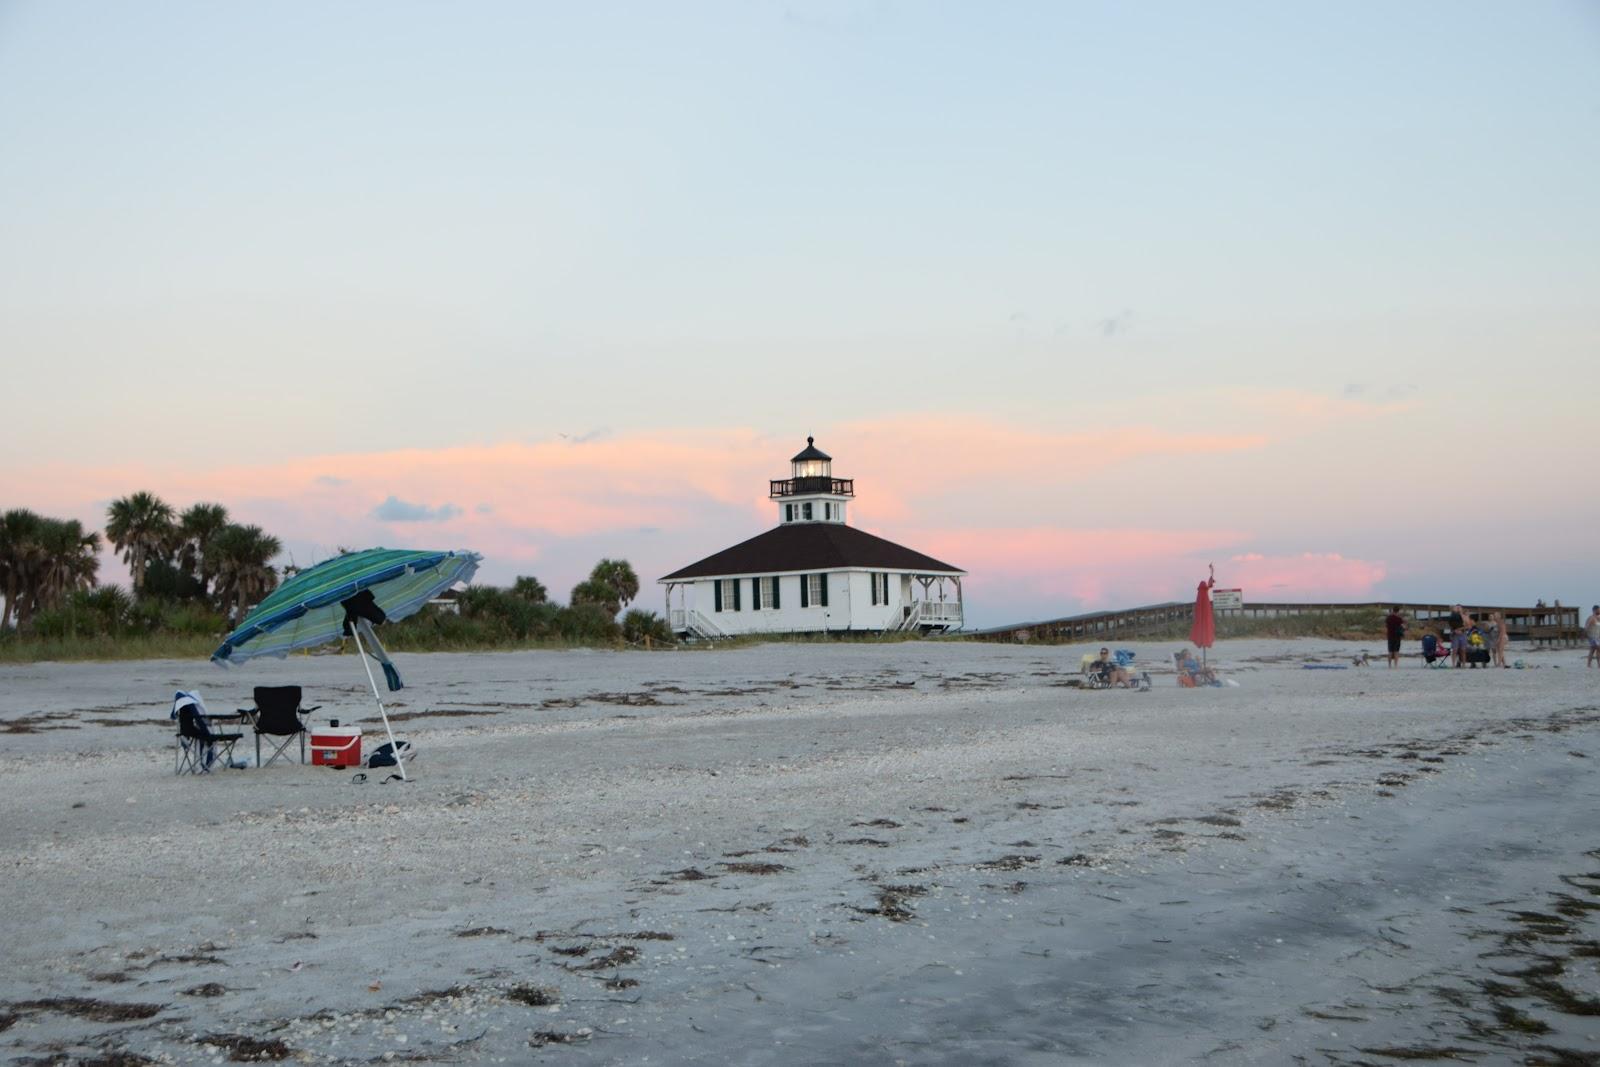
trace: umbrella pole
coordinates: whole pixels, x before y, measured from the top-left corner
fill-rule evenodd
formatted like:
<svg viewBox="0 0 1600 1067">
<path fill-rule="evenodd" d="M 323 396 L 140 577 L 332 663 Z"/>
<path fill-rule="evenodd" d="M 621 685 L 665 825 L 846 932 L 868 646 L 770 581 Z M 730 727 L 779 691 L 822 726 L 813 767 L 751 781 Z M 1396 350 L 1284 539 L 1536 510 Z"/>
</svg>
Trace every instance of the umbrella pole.
<svg viewBox="0 0 1600 1067">
<path fill-rule="evenodd" d="M 401 752 L 394 736 L 365 650 L 362 645 L 358 627 L 351 626 L 351 635 L 355 641 L 359 657 L 365 669 L 373 695 L 383 721 L 391 749 L 394 754 L 401 781 L 408 781 Z"/>
</svg>

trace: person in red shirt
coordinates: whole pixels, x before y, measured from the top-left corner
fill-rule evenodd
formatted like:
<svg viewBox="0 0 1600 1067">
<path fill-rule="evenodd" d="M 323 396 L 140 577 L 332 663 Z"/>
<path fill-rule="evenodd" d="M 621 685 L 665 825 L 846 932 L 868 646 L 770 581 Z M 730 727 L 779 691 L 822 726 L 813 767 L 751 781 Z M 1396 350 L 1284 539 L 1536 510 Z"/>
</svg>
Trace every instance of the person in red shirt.
<svg viewBox="0 0 1600 1067">
<path fill-rule="evenodd" d="M 1405 621 L 1397 605 L 1384 618 L 1387 641 L 1389 666 L 1393 668 L 1397 666 L 1405 628 Z"/>
</svg>

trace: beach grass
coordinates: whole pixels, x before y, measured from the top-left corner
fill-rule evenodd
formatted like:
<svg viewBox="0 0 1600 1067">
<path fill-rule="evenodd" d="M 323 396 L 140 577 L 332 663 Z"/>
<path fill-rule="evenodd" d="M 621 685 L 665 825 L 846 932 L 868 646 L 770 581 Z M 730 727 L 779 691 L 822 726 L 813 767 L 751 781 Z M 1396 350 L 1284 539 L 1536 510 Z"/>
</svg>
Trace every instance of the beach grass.
<svg viewBox="0 0 1600 1067">
<path fill-rule="evenodd" d="M 8 633 L 0 636 L 0 663 L 111 661 L 151 659 L 205 659 L 219 642 L 213 637 L 188 634 L 159 633 L 115 636 L 106 634 L 48 637 Z"/>
<path fill-rule="evenodd" d="M 491 620 L 440 614 L 414 617 L 384 630 L 384 642 L 389 651 L 406 653 L 548 651 L 584 648 L 637 649 L 721 649 L 755 647 L 768 644 L 889 644 L 928 639 L 915 633 L 848 633 L 756 634 L 683 644 L 655 641 L 647 645 L 614 639 L 553 634 L 519 636 Z M 219 643 L 220 635 L 157 633 L 110 635 L 44 636 L 11 632 L 0 635 L 0 663 L 115 661 L 149 659 L 206 659 Z M 1314 637 L 1347 640 L 1375 640 L 1383 637 L 1382 616 L 1375 612 L 1352 611 L 1319 613 L 1271 618 L 1221 618 L 1217 624 L 1217 639 Z M 1120 639 L 1187 641 L 1188 623 L 1176 623 L 1164 629 L 1125 635 Z M 968 636 L 956 633 L 933 639 L 962 640 Z"/>
</svg>

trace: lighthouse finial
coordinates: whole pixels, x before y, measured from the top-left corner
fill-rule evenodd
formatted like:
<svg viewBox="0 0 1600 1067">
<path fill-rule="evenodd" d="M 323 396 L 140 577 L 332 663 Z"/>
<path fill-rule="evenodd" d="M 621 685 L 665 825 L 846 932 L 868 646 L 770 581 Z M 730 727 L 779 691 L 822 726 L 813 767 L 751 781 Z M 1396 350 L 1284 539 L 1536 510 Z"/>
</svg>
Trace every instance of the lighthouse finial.
<svg viewBox="0 0 1600 1067">
<path fill-rule="evenodd" d="M 814 437 L 808 435 L 807 442 L 809 446 L 814 445 Z"/>
</svg>

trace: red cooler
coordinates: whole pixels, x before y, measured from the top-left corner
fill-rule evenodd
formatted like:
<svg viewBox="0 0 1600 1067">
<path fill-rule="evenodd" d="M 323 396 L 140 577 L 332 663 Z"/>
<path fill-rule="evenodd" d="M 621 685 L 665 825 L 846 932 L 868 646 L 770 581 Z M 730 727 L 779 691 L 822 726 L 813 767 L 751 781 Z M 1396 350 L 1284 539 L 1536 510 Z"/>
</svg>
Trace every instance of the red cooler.
<svg viewBox="0 0 1600 1067">
<path fill-rule="evenodd" d="M 329 726 L 313 727 L 310 733 L 309 744 L 313 765 L 340 768 L 359 766 L 362 758 L 361 747 L 361 729 L 356 726 L 340 726 L 335 719 Z"/>
</svg>

